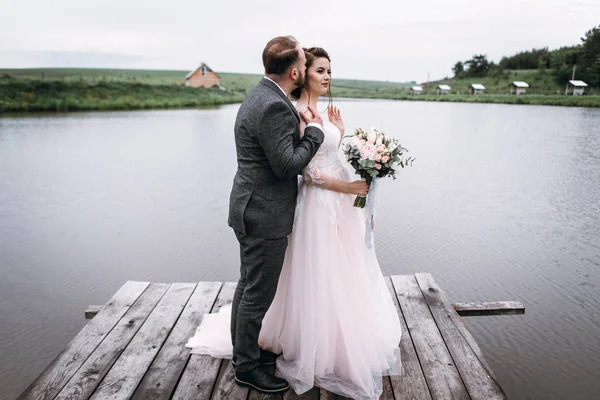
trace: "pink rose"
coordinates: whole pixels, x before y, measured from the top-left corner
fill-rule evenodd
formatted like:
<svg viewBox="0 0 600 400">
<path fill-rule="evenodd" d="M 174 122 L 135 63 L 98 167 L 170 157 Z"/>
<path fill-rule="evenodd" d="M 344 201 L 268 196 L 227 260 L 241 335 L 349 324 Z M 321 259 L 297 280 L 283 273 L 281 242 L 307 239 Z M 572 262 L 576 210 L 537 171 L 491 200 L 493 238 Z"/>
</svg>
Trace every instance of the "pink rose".
<svg viewBox="0 0 600 400">
<path fill-rule="evenodd" d="M 378 162 L 382 161 L 382 156 L 380 154 L 376 154 L 374 158 L 374 160 Z"/>
<path fill-rule="evenodd" d="M 377 150 L 380 154 L 381 153 L 385 151 L 385 147 L 381 145 L 377 146 Z"/>
<path fill-rule="evenodd" d="M 374 156 L 375 156 L 376 152 L 374 148 L 371 144 L 367 143 L 360 149 L 360 152 L 361 158 L 373 160 Z"/>
<path fill-rule="evenodd" d="M 390 157 L 387 155 L 386 155 L 382 157 L 381 162 L 385 164 L 386 163 L 389 161 Z"/>
<path fill-rule="evenodd" d="M 375 163 L 375 169 L 380 170 L 381 168 L 381 164 L 377 163 Z"/>
</svg>

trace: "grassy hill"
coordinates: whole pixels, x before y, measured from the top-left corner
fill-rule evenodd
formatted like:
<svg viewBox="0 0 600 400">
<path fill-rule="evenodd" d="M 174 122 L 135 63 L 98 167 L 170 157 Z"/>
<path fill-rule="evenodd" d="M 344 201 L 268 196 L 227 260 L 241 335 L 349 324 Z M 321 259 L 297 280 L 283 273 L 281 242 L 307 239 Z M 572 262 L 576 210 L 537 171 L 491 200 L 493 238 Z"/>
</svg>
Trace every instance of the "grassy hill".
<svg viewBox="0 0 600 400">
<path fill-rule="evenodd" d="M 241 102 L 247 92 L 257 84 L 263 75 L 257 74 L 221 73 L 221 84 L 228 90 L 193 88 L 182 86 L 189 71 L 173 70 L 80 69 L 53 68 L 49 69 L 0 69 L 0 112 L 31 111 L 58 111 L 196 107 Z M 410 96 L 408 89 L 412 83 L 340 79 L 333 79 L 332 94 L 337 97 L 430 101 L 445 101 L 516 104 L 534 104 L 600 107 L 600 94 L 598 89 L 588 88 L 585 96 L 563 96 L 564 88 L 557 84 L 550 74 L 536 70 L 506 71 L 500 74 L 481 78 L 454 79 L 429 82 L 426 95 Z M 526 96 L 511 96 L 507 94 L 510 83 L 517 80 L 528 82 L 531 86 Z M 473 96 L 465 95 L 470 83 L 482 83 L 487 89 L 485 95 Z M 452 94 L 448 96 L 435 96 L 435 86 L 444 83 L 452 86 Z"/>
<path fill-rule="evenodd" d="M 143 70 L 68 68 L 43 68 L 41 69 L 0 69 L 0 112 L 19 111 L 58 111 L 193 107 L 238 102 L 242 101 L 246 93 L 259 83 L 262 74 L 220 73 L 221 84 L 227 90 L 192 88 L 183 86 L 188 71 L 178 70 Z M 343 97 L 376 97 L 380 91 L 404 89 L 410 85 L 405 83 L 340 79 L 333 82 L 332 89 L 333 95 Z"/>
<path fill-rule="evenodd" d="M 142 83 L 122 82 L 100 82 L 92 84 L 77 81 L 27 80 L 16 80 L 0 83 L 0 112 L 74 111 L 128 110 L 137 109 L 178 108 L 189 108 L 242 102 L 245 96 L 241 94 L 217 89 L 193 88 L 176 85 L 151 85 Z"/>
<path fill-rule="evenodd" d="M 12 78 L 30 80 L 40 80 L 95 83 L 100 82 L 131 82 L 155 85 L 179 85 L 185 83 L 185 75 L 190 71 L 178 70 L 145 70 L 111 69 L 65 68 L 41 68 L 37 69 L 0 69 L 0 80 L 4 75 L 4 80 Z M 407 83 L 343 79 L 334 79 L 332 89 L 363 91 L 375 91 L 385 89 L 405 88 L 411 85 Z M 256 85 L 261 78 L 263 74 L 250 74 L 219 72 L 221 79 L 221 85 L 234 92 L 248 91 Z"/>
</svg>

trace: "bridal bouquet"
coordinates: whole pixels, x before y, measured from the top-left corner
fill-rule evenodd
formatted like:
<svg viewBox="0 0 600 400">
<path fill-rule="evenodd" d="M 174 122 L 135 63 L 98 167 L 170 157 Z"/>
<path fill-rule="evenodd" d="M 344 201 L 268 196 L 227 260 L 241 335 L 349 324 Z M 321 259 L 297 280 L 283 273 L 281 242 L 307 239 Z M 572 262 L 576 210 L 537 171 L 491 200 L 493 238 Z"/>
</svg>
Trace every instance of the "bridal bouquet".
<svg viewBox="0 0 600 400">
<path fill-rule="evenodd" d="M 388 137 L 385 133 L 376 128 L 371 128 L 367 131 L 357 127 L 353 135 L 344 137 L 350 139 L 345 143 L 344 152 L 348 161 L 359 175 L 371 186 L 374 178 L 392 177 L 394 180 L 397 166 L 403 167 L 411 165 L 414 158 L 405 156 L 408 150 L 401 146 L 397 139 Z M 364 208 L 366 203 L 366 197 L 358 195 L 354 202 L 354 206 Z"/>
</svg>

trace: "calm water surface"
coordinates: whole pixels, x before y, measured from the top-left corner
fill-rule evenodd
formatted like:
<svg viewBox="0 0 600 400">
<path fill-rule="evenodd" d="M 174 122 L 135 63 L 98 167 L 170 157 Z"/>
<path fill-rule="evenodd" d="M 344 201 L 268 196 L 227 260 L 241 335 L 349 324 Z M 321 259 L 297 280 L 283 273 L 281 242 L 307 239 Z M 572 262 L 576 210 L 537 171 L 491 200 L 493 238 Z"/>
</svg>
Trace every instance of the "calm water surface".
<svg viewBox="0 0 600 400">
<path fill-rule="evenodd" d="M 600 392 L 600 110 L 573 108 L 413 102 L 339 101 L 348 128 L 375 125 L 400 138 L 418 160 L 395 181 L 384 181 L 376 234 L 378 254 L 385 275 L 430 271 L 452 301 L 521 300 L 528 308 L 525 316 L 478 317 L 465 320 L 511 399 L 597 399 Z M 14 399 L 84 326 L 83 310 L 90 304 L 103 304 L 127 279 L 157 281 L 236 280 L 238 265 L 237 241 L 226 223 L 229 190 L 236 167 L 232 128 L 238 105 L 206 110 L 155 111 L 0 117 L 0 399 Z"/>
</svg>

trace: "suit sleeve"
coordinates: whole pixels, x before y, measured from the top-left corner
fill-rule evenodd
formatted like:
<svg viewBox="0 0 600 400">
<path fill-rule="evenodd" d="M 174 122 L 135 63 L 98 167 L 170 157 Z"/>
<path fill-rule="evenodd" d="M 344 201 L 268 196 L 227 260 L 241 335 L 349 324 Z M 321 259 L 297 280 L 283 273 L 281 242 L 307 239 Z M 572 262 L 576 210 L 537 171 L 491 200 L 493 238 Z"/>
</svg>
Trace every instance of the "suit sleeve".
<svg viewBox="0 0 600 400">
<path fill-rule="evenodd" d="M 269 107 L 260 122 L 257 134 L 257 138 L 266 155 L 275 175 L 281 179 L 294 179 L 310 161 L 317 151 L 324 139 L 324 134 L 320 128 L 312 126 L 307 128 L 298 146 L 294 147 L 294 136 L 298 134 L 294 116 L 286 103 L 275 103 Z"/>
</svg>

